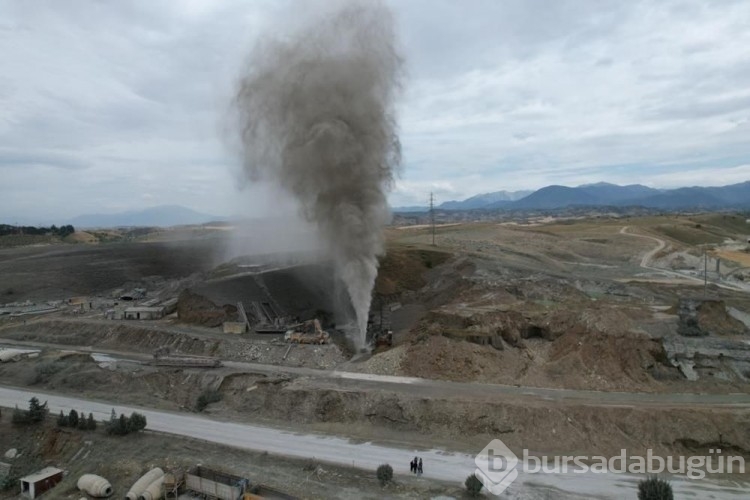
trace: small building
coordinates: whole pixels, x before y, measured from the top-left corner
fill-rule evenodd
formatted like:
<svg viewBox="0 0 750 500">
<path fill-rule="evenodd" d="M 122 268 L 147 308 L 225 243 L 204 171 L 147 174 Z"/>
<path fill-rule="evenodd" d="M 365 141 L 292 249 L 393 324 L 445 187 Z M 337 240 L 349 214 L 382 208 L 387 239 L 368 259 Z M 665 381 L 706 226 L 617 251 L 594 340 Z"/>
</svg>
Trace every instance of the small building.
<svg viewBox="0 0 750 500">
<path fill-rule="evenodd" d="M 51 489 L 63 480 L 63 470 L 53 467 L 47 467 L 31 475 L 20 478 L 21 492 L 24 497 L 33 499 Z"/>
<path fill-rule="evenodd" d="M 243 322 L 223 322 L 223 333 L 239 334 L 246 333 L 248 330 L 247 323 Z"/>
<path fill-rule="evenodd" d="M 156 320 L 164 317 L 164 308 L 160 306 L 145 307 L 143 306 L 137 306 L 135 307 L 129 307 L 124 310 L 124 319 L 129 320 Z"/>
<path fill-rule="evenodd" d="M 75 309 L 79 309 L 83 312 L 84 311 L 93 309 L 94 305 L 93 304 L 93 300 L 91 300 L 87 297 L 72 297 L 67 300 L 67 304 Z"/>
<path fill-rule="evenodd" d="M 121 306 L 116 306 L 113 308 L 107 309 L 104 314 L 106 319 L 117 320 L 121 320 L 125 318 L 125 307 Z"/>
</svg>

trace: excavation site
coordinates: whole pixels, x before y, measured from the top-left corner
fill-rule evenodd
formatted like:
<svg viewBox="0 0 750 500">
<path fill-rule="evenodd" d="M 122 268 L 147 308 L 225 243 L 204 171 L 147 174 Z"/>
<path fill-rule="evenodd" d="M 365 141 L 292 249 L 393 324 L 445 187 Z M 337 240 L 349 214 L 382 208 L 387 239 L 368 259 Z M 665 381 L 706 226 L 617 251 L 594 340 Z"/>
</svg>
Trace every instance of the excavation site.
<svg viewBox="0 0 750 500">
<path fill-rule="evenodd" d="M 742 2 L 645 3 L 364 1 L 45 3 L 37 5 L 0 1 L 0 326 L 0 499 L 349 500 L 353 499 L 668 500 L 750 498 L 750 232 L 749 5 Z"/>
</svg>

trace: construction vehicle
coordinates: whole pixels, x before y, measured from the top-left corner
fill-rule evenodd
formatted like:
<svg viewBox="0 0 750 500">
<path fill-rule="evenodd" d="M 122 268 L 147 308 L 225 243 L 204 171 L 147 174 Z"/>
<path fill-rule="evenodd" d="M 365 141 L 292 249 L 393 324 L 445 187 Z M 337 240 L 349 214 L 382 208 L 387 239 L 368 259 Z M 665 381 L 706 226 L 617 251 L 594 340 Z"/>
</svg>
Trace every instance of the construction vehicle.
<svg viewBox="0 0 750 500">
<path fill-rule="evenodd" d="M 370 346 L 374 349 L 383 347 L 388 348 L 393 346 L 393 332 L 391 328 L 391 312 L 397 308 L 396 306 L 400 307 L 400 304 L 386 304 L 383 299 L 379 299 L 368 316 L 366 339 Z"/>
<path fill-rule="evenodd" d="M 383 329 L 373 333 L 372 340 L 373 347 L 377 348 L 380 347 L 391 347 L 393 344 L 393 331 L 389 329 Z"/>
<path fill-rule="evenodd" d="M 316 344 L 320 345 L 329 343 L 330 335 L 322 329 L 319 319 L 314 319 L 292 325 L 285 335 L 285 340 L 291 343 L 306 344 Z"/>
</svg>

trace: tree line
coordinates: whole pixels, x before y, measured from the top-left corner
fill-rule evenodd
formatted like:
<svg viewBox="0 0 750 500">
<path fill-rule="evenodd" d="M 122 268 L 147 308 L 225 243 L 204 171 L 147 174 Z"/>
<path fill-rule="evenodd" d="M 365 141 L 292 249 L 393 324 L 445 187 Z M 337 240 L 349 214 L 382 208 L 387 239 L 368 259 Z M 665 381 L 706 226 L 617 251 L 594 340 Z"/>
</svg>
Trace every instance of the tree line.
<svg viewBox="0 0 750 500">
<path fill-rule="evenodd" d="M 110 419 L 104 422 L 105 432 L 110 435 L 125 435 L 141 431 L 147 427 L 147 420 L 145 416 L 137 412 L 133 412 L 129 417 L 123 414 L 118 415 L 113 408 Z M 44 422 L 47 418 L 49 411 L 46 400 L 43 404 L 36 397 L 32 397 L 29 402 L 29 409 L 25 410 L 15 407 L 11 421 L 15 425 L 30 425 Z M 67 415 L 61 410 L 57 418 L 57 425 L 62 428 L 66 427 L 81 430 L 93 431 L 97 429 L 97 422 L 90 412 L 87 418 L 85 413 L 71 409 Z"/>
<path fill-rule="evenodd" d="M 74 226 L 70 225 L 64 225 L 57 227 L 55 224 L 49 227 L 23 226 L 19 226 L 4 224 L 0 224 L 0 236 L 24 234 L 27 235 L 45 235 L 49 234 L 58 236 L 63 238 L 75 232 Z"/>
</svg>

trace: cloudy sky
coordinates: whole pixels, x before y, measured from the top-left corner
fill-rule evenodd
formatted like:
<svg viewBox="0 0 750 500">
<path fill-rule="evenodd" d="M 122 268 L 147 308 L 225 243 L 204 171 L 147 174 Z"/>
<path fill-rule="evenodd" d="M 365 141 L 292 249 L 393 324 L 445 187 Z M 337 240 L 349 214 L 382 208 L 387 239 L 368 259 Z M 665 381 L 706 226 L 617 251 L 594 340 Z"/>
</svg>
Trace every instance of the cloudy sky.
<svg viewBox="0 0 750 500">
<path fill-rule="evenodd" d="M 728 184 L 750 180 L 750 1 L 733 1 L 486 1 L 392 0 L 409 76 L 398 106 L 404 156 L 402 174 L 389 198 L 394 206 L 424 204 L 432 190 L 440 201 L 459 199 L 481 192 L 538 188 L 548 184 L 576 185 L 590 182 L 641 183 L 656 187 Z M 238 195 L 235 175 L 238 158 L 227 145 L 226 118 L 233 87 L 250 49 L 257 39 L 305 16 L 313 3 L 300 1 L 203 0 L 102 2 L 0 0 L 0 219 L 27 217 L 49 220 L 82 214 L 114 212 L 164 204 L 178 204 L 213 214 L 236 214 L 238 203 L 268 205 L 274 200 L 260 188 Z"/>
</svg>

